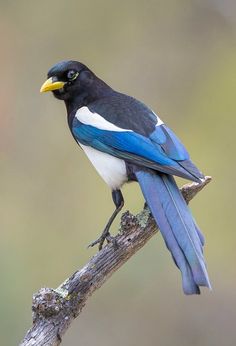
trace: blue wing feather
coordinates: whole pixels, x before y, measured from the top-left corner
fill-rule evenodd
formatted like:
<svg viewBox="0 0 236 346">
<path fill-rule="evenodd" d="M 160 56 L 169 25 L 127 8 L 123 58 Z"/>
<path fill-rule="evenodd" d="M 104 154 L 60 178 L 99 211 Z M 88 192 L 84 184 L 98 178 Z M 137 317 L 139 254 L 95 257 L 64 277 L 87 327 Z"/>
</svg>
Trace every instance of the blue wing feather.
<svg viewBox="0 0 236 346">
<path fill-rule="evenodd" d="M 199 181 L 198 176 L 192 174 L 192 172 L 179 165 L 179 161 L 173 157 L 178 157 L 185 161 L 188 156 L 189 155 L 175 135 L 171 136 L 171 132 L 165 128 L 159 129 L 160 126 L 152 133 L 150 137 L 146 137 L 132 131 L 114 131 L 102 130 L 92 126 L 84 124 L 75 119 L 72 129 L 73 135 L 79 142 L 85 145 L 88 145 L 98 150 L 108 153 L 112 155 L 129 161 L 142 166 L 158 170 L 168 174 L 176 175 L 190 180 Z"/>
<path fill-rule="evenodd" d="M 155 130 L 149 137 L 152 140 L 160 145 L 168 157 L 174 160 L 178 161 L 187 160 L 189 159 L 189 155 L 186 149 L 176 135 L 165 125 L 160 125 L 162 126 L 157 126 Z"/>
</svg>

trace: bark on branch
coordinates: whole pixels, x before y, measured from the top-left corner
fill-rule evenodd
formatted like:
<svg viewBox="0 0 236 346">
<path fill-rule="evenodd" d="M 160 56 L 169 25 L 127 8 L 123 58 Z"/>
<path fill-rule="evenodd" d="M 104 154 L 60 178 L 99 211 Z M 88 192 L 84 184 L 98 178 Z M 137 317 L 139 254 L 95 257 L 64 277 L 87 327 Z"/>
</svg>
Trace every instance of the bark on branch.
<svg viewBox="0 0 236 346">
<path fill-rule="evenodd" d="M 81 312 L 88 298 L 95 291 L 102 286 L 107 279 L 116 271 L 148 241 L 158 230 L 148 208 L 146 206 L 136 217 L 127 211 L 122 216 L 119 232 L 116 236 L 118 247 L 116 250 L 111 243 L 107 245 L 93 257 L 89 261 L 83 268 L 75 272 L 72 276 L 67 279 L 56 289 L 48 288 L 41 288 L 33 297 L 32 312 L 33 310 L 33 325 L 26 335 L 20 346 L 55 346 L 61 343 L 62 336 L 66 331 L 72 322 Z M 185 185 L 180 189 L 187 203 L 211 181 L 211 177 L 205 177 L 205 179 L 201 184 L 193 183 Z"/>
</svg>

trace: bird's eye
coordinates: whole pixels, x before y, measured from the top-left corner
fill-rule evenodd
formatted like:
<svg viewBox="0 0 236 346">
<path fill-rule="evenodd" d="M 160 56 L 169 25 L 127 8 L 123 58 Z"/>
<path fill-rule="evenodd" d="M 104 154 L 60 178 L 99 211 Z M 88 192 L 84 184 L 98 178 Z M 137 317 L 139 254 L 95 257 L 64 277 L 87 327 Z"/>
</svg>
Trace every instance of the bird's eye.
<svg viewBox="0 0 236 346">
<path fill-rule="evenodd" d="M 71 81 L 76 79 L 79 73 L 73 70 L 70 70 L 67 74 L 67 78 Z"/>
</svg>

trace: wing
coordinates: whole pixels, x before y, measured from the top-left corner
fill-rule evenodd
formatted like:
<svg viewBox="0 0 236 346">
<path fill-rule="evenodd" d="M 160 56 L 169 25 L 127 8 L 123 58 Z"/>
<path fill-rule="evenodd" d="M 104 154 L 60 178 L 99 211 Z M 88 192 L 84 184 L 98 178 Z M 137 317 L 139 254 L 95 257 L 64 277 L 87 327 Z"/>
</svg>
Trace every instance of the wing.
<svg viewBox="0 0 236 346">
<path fill-rule="evenodd" d="M 161 125 L 156 127 L 155 131 L 150 135 L 150 139 L 161 146 L 163 150 L 167 156 L 175 161 L 190 174 L 199 180 L 205 177 L 194 164 L 191 160 L 189 154 L 184 146 L 179 139 L 172 130 L 168 128 L 165 124 Z"/>
<path fill-rule="evenodd" d="M 87 107 L 83 107 L 78 110 L 72 124 L 72 131 L 73 135 L 78 142 L 114 156 L 136 165 L 160 171 L 165 173 L 179 176 L 190 180 L 199 181 L 203 176 L 190 160 L 188 153 L 180 141 L 175 135 L 153 112 L 140 102 L 123 94 L 119 94 L 119 97 L 111 97 L 106 100 L 103 99 L 93 103 Z M 125 112 L 130 116 L 124 116 Z"/>
<path fill-rule="evenodd" d="M 93 102 L 88 105 L 88 108 L 92 114 L 93 113 L 99 114 L 108 122 L 117 126 L 122 129 L 128 129 L 133 131 L 144 136 L 147 136 L 154 131 L 158 121 L 162 123 L 155 113 L 150 110 L 145 104 L 139 101 L 134 98 L 127 95 L 120 93 L 116 92 L 110 96 L 102 98 Z"/>
</svg>

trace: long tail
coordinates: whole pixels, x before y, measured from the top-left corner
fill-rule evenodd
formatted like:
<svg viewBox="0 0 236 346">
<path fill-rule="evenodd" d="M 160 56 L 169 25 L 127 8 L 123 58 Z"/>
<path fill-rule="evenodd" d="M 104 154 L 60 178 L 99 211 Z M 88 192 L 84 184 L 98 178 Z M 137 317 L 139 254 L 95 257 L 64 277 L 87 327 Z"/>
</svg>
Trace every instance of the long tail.
<svg viewBox="0 0 236 346">
<path fill-rule="evenodd" d="M 200 294 L 199 286 L 211 287 L 203 255 L 204 238 L 194 220 L 188 207 L 179 190 L 173 177 L 169 175 L 155 173 L 151 171 L 139 171 L 135 173 L 147 203 L 159 227 L 166 244 L 171 253 L 176 264 L 181 271 L 182 275 L 183 290 L 185 294 Z"/>
</svg>

